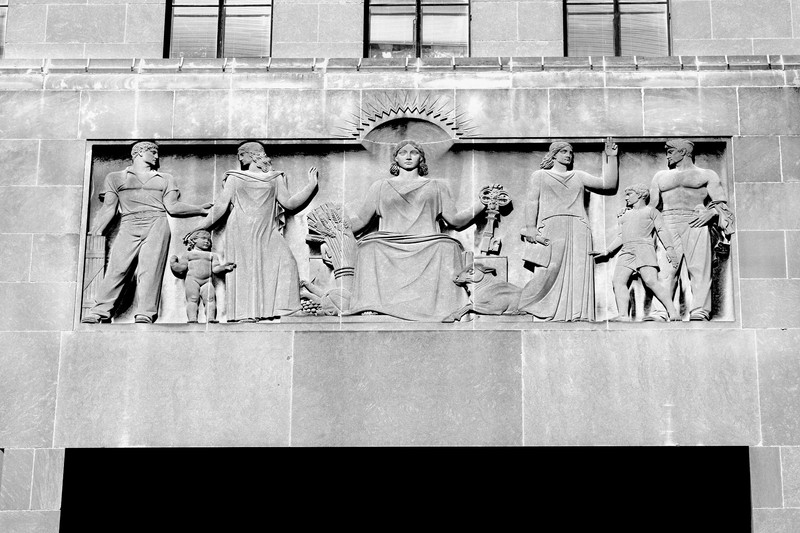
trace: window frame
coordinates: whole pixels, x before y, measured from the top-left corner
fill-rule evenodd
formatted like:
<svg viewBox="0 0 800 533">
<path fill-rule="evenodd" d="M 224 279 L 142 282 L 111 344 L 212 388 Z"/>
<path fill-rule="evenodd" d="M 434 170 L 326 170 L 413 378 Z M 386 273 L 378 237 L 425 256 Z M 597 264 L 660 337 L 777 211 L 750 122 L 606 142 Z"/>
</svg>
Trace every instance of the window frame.
<svg viewBox="0 0 800 533">
<path fill-rule="evenodd" d="M 0 0 L 0 9 L 5 9 L 5 16 L 2 22 L 2 27 L 0 27 L 0 39 L 2 39 L 2 42 L 0 42 L 0 59 L 4 58 L 7 46 L 7 24 L 9 13 L 9 9 L 10 0 Z"/>
<path fill-rule="evenodd" d="M 613 20 L 614 42 L 614 57 L 618 57 L 622 56 L 621 51 L 622 41 L 619 2 L 635 4 L 641 2 L 626 2 L 626 0 L 613 0 Z M 666 27 L 667 33 L 667 56 L 672 56 L 672 46 L 671 9 L 670 0 L 653 0 L 649 3 L 656 4 L 665 4 L 667 21 Z M 563 0 L 563 51 L 564 57 L 570 57 L 568 54 L 569 43 L 568 20 L 568 4 L 569 0 Z M 577 4 L 596 5 L 601 5 L 606 3 L 589 0 L 582 0 Z"/>
<path fill-rule="evenodd" d="M 379 0 L 365 0 L 364 5 L 365 11 L 363 36 L 364 34 L 362 57 L 366 59 L 370 57 L 369 53 L 371 41 L 370 22 L 370 8 L 375 4 L 379 6 L 384 4 Z M 415 0 L 415 34 L 414 38 L 415 58 L 421 58 L 422 42 L 423 21 L 422 10 L 422 0 Z M 468 24 L 467 47 L 467 57 L 472 57 L 472 0 L 467 0 L 467 20 Z M 426 5 L 430 6 L 443 5 L 460 5 L 434 1 Z M 397 4 L 386 4 L 386 6 L 392 6 Z"/>
<path fill-rule="evenodd" d="M 218 0 L 217 21 L 217 34 L 216 53 L 215 58 L 219 59 L 227 57 L 223 53 L 224 49 L 225 29 L 225 0 Z M 174 0 L 167 0 L 166 7 L 166 14 L 165 33 L 163 51 L 163 57 L 167 59 L 171 58 L 170 54 L 171 50 Z M 274 31 L 274 6 L 275 0 L 262 0 L 265 5 L 269 4 L 270 21 L 269 46 L 268 44 L 269 55 L 263 57 L 271 57 Z M 238 6 L 227 6 L 230 7 L 240 7 Z"/>
</svg>

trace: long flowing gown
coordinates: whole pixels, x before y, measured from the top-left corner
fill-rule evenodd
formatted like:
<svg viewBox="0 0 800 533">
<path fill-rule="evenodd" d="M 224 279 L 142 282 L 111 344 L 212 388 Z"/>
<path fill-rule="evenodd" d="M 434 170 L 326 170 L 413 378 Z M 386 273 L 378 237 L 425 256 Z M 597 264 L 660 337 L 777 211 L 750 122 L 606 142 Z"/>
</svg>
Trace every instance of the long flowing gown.
<svg viewBox="0 0 800 533">
<path fill-rule="evenodd" d="M 288 245 L 282 236 L 282 230 L 285 223 L 283 209 L 277 201 L 277 193 L 280 179 L 286 186 L 284 173 L 274 172 L 228 171 L 223 180 L 223 188 L 226 196 L 230 197 L 230 211 L 225 228 L 224 260 L 236 263 L 236 268 L 226 276 L 226 312 L 229 321 L 251 318 L 259 319 L 285 315 L 300 309 L 298 266 Z"/>
<path fill-rule="evenodd" d="M 528 198 L 529 209 L 534 209 L 536 225 L 543 237 L 550 240 L 550 264 L 546 267 L 535 266 L 532 279 L 523 288 L 520 303 L 520 310 L 545 320 L 566 321 L 595 321 L 594 260 L 590 253 L 592 249 L 592 237 L 584 204 L 585 182 L 597 179 L 582 171 L 571 171 L 564 174 L 548 170 L 538 170 L 532 174 L 531 187 Z"/>
<path fill-rule="evenodd" d="M 373 184 L 367 196 L 366 208 L 380 217 L 379 230 L 364 237 L 359 242 L 358 255 L 350 314 L 371 311 L 410 320 L 440 320 L 468 302 L 466 291 L 453 283 L 453 275 L 464 267 L 463 248 L 460 242 L 440 232 L 439 221 L 445 203 L 452 202 L 446 185 L 436 180 L 419 178 L 414 180 L 400 179 L 386 179 Z"/>
</svg>

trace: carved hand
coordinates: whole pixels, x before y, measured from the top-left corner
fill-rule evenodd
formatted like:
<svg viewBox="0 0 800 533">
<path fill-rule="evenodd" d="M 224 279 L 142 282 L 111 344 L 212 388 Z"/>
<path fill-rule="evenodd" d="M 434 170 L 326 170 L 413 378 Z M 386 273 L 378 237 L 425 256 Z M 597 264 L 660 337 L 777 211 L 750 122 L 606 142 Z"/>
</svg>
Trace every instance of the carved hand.
<svg viewBox="0 0 800 533">
<path fill-rule="evenodd" d="M 674 250 L 674 249 L 671 248 L 666 250 L 666 255 L 669 262 L 673 268 L 674 269 L 678 268 L 679 260 L 677 254 Z"/>
<path fill-rule="evenodd" d="M 708 224 L 714 217 L 716 215 L 716 211 L 712 209 L 707 209 L 704 211 L 697 215 L 689 222 L 689 226 L 695 228 L 704 226 Z"/>
<path fill-rule="evenodd" d="M 319 172 L 318 172 L 317 168 L 312 166 L 309 170 L 308 172 L 308 176 L 309 184 L 313 186 L 317 185 L 319 176 Z"/>
<path fill-rule="evenodd" d="M 532 243 L 538 243 L 547 246 L 550 244 L 550 240 L 541 236 L 541 234 L 537 234 L 536 236 L 532 237 L 531 236 L 522 234 L 522 238 L 527 242 Z"/>
<path fill-rule="evenodd" d="M 172 255 L 170 258 L 170 264 L 177 263 L 180 261 L 176 255 Z"/>
<path fill-rule="evenodd" d="M 221 265 L 224 270 L 228 272 L 229 272 L 233 271 L 236 267 L 236 263 L 231 262 L 227 262 L 222 265 Z"/>
<path fill-rule="evenodd" d="M 615 157 L 618 155 L 619 149 L 617 145 L 613 141 L 612 137 L 607 137 L 605 143 L 605 154 L 610 157 Z"/>
</svg>

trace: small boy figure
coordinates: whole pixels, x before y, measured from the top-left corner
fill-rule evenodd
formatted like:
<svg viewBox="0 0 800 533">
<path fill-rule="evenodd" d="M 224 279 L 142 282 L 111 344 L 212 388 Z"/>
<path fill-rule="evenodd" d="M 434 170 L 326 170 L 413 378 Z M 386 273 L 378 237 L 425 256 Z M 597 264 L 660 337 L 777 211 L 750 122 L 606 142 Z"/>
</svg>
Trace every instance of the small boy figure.
<svg viewBox="0 0 800 533">
<path fill-rule="evenodd" d="M 641 184 L 635 184 L 625 189 L 626 208 L 618 215 L 619 232 L 606 251 L 602 253 L 595 253 L 597 259 L 611 256 L 621 247 L 613 278 L 613 286 L 619 314 L 613 321 L 628 321 L 629 301 L 628 283 L 634 272 L 638 272 L 644 285 L 650 289 L 667 310 L 670 320 L 677 321 L 681 319 L 670 297 L 668 288 L 658 281 L 658 265 L 655 242 L 653 237 L 654 231 L 666 249 L 667 258 L 674 269 L 678 266 L 678 258 L 673 245 L 673 238 L 666 229 L 659 211 L 647 204 L 650 197 L 648 188 Z"/>
<path fill-rule="evenodd" d="M 172 272 L 176 277 L 185 279 L 186 308 L 188 323 L 197 323 L 199 307 L 199 301 L 202 300 L 206 308 L 207 322 L 216 324 L 216 304 L 215 289 L 212 282 L 212 275 L 218 275 L 230 272 L 236 267 L 235 263 L 228 262 L 222 263 L 218 255 L 210 251 L 212 246 L 211 233 L 205 230 L 197 230 L 185 235 L 183 242 L 187 247 L 188 253 L 181 259 L 173 255 L 170 259 L 170 267 Z"/>
</svg>

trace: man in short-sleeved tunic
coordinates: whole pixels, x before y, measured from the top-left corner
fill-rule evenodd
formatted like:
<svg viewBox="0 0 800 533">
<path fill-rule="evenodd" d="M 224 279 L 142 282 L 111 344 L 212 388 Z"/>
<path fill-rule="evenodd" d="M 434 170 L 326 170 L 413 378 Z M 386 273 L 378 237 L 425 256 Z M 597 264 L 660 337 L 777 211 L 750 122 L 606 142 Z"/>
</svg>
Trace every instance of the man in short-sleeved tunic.
<svg viewBox="0 0 800 533">
<path fill-rule="evenodd" d="M 170 234 L 167 214 L 198 215 L 206 214 L 203 207 L 187 205 L 177 201 L 180 194 L 172 175 L 154 170 L 158 159 L 156 146 L 152 143 L 136 143 L 132 152 L 134 164 L 126 169 L 108 174 L 103 187 L 104 205 L 92 234 L 101 234 L 114 216 L 118 209 L 121 217 L 119 231 L 113 243 L 105 275 L 99 287 L 95 304 L 84 318 L 84 322 L 93 323 L 110 318 L 112 309 L 122 291 L 131 271 L 135 266 L 136 290 L 138 305 L 135 315 L 136 322 L 153 322 L 157 316 L 163 276 L 169 248 Z"/>
</svg>

